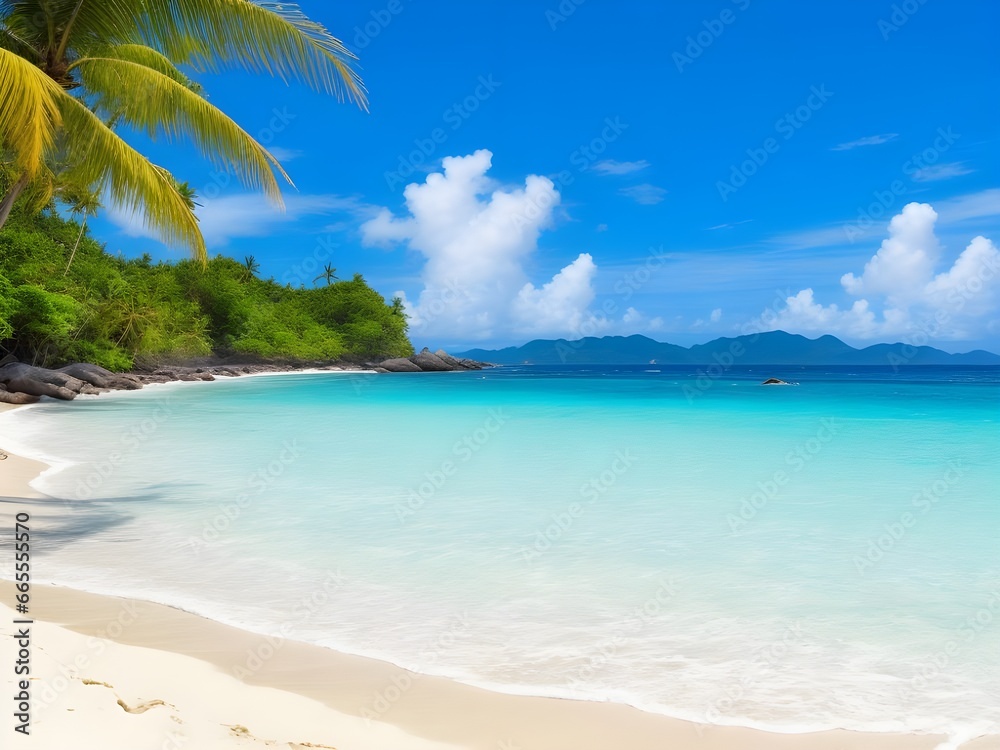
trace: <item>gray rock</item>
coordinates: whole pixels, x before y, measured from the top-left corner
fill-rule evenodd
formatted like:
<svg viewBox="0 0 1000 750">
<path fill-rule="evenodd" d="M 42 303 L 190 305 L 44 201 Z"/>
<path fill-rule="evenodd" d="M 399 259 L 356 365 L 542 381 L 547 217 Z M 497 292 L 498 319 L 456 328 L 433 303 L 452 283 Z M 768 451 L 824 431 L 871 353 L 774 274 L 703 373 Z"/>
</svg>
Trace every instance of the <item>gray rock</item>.
<svg viewBox="0 0 1000 750">
<path fill-rule="evenodd" d="M 446 352 L 442 349 L 439 349 L 433 354 L 453 369 L 466 369 L 464 365 L 457 359 Z"/>
<path fill-rule="evenodd" d="M 762 385 L 789 385 L 789 383 L 785 381 L 775 378 L 769 378 L 760 384 Z"/>
<path fill-rule="evenodd" d="M 425 348 L 419 353 L 409 358 L 411 362 L 418 366 L 423 371 L 450 371 L 456 369 Z"/>
<path fill-rule="evenodd" d="M 0 384 L 4 385 L 9 392 L 18 392 L 36 396 L 47 396 L 63 400 L 72 400 L 84 389 L 85 382 L 69 375 L 56 371 L 44 369 L 21 363 L 11 363 L 0 368 Z"/>
<path fill-rule="evenodd" d="M 389 372 L 418 372 L 422 371 L 421 367 L 408 359 L 402 358 L 394 358 L 382 362 L 379 366 Z"/>
<path fill-rule="evenodd" d="M 133 377 L 114 373 L 99 366 L 87 363 L 74 363 L 58 369 L 57 371 L 86 382 L 97 388 L 117 390 L 138 390 L 143 386 Z"/>
<path fill-rule="evenodd" d="M 4 385 L 0 384 L 0 403 L 19 405 L 34 403 L 38 401 L 40 397 L 20 392 L 9 392 Z"/>
</svg>

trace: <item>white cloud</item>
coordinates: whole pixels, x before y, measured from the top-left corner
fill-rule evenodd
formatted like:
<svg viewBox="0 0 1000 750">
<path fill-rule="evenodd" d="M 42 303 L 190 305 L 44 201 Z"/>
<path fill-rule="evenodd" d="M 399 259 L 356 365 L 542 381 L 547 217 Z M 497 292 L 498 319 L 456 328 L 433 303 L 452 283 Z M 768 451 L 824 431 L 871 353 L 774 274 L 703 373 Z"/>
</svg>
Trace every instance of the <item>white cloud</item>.
<svg viewBox="0 0 1000 750">
<path fill-rule="evenodd" d="M 925 167 L 917 170 L 912 175 L 912 180 L 920 182 L 925 182 L 943 180 L 972 173 L 974 170 L 965 166 L 963 162 L 953 162 Z"/>
<path fill-rule="evenodd" d="M 619 192 L 628 197 L 643 205 L 654 205 L 663 201 L 667 193 L 666 189 L 647 183 L 623 188 Z"/>
<path fill-rule="evenodd" d="M 714 323 L 719 322 L 722 316 L 722 312 L 723 312 L 721 308 L 713 309 L 710 315 L 710 321 Z"/>
<path fill-rule="evenodd" d="M 889 133 L 863 137 L 853 141 L 839 144 L 831 149 L 834 150 L 850 150 L 858 147 L 867 146 L 880 145 L 890 141 L 897 137 L 897 133 Z"/>
<path fill-rule="evenodd" d="M 592 333 L 603 327 L 587 310 L 595 295 L 592 283 L 597 269 L 590 254 L 584 253 L 554 276 L 551 281 L 538 288 L 529 282 L 522 287 L 512 305 L 513 316 L 520 330 L 527 333 L 545 333 L 555 331 L 587 332 Z"/>
<path fill-rule="evenodd" d="M 985 190 L 975 193 L 958 196 L 939 203 L 938 210 L 942 223 L 951 223 L 970 219 L 1000 216 L 1000 189 L 995 188 Z"/>
<path fill-rule="evenodd" d="M 333 195 L 310 195 L 294 194 L 285 196 L 284 211 L 261 194 L 235 194 L 212 199 L 196 198 L 203 205 L 196 211 L 201 229 L 209 249 L 226 246 L 231 240 L 238 238 L 268 236 L 280 226 L 294 224 L 309 216 L 330 216 L 348 214 L 356 219 L 371 216 L 375 209 L 356 198 Z M 159 239 L 157 235 L 147 228 L 141 215 L 131 214 L 112 206 L 105 216 L 129 236 Z"/>
<path fill-rule="evenodd" d="M 491 151 L 480 150 L 469 156 L 444 158 L 442 172 L 429 174 L 423 183 L 410 183 L 403 192 L 408 215 L 397 216 L 385 208 L 361 227 L 364 245 L 404 243 L 427 259 L 421 275 L 424 286 L 417 299 L 405 302 L 415 334 L 471 341 L 519 333 L 574 334 L 589 317 L 587 309 L 595 294 L 591 284 L 597 269 L 590 254 L 583 253 L 539 288 L 528 279 L 523 265 L 536 250 L 540 233 L 550 226 L 561 196 L 549 178 L 530 174 L 520 187 L 503 187 L 486 176 L 492 161 Z"/>
<path fill-rule="evenodd" d="M 956 340 L 980 337 L 990 333 L 990 321 L 1000 309 L 1000 253 L 994 243 L 982 236 L 976 236 L 945 270 L 935 273 L 945 253 L 933 232 L 938 215 L 929 204 L 909 203 L 889 224 L 889 236 L 866 264 L 861 274 L 846 273 L 841 279 L 841 285 L 849 295 L 857 298 L 848 309 L 834 304 L 824 305 L 815 299 L 813 288 L 804 289 L 786 299 L 783 307 L 776 312 L 765 311 L 761 318 L 768 328 L 800 332 L 832 333 L 858 339 L 914 336 L 918 331 L 929 339 Z"/>
<path fill-rule="evenodd" d="M 923 293 L 922 285 L 928 281 L 943 251 L 934 233 L 937 214 L 929 204 L 909 203 L 889 224 L 890 237 L 883 241 L 881 247 L 866 265 L 862 275 L 858 278 L 852 273 L 845 274 L 841 279 L 841 284 L 848 293 L 855 296 L 884 294 L 889 302 L 897 306 L 904 305 L 920 297 Z"/>
<path fill-rule="evenodd" d="M 592 167 L 593 170 L 604 175 L 623 175 L 632 173 L 643 170 L 649 167 L 650 163 L 646 160 L 630 161 L 620 161 L 608 159 L 597 162 Z"/>
<path fill-rule="evenodd" d="M 597 224 L 596 231 L 600 233 L 605 232 L 608 230 L 608 225 L 605 223 Z"/>
</svg>

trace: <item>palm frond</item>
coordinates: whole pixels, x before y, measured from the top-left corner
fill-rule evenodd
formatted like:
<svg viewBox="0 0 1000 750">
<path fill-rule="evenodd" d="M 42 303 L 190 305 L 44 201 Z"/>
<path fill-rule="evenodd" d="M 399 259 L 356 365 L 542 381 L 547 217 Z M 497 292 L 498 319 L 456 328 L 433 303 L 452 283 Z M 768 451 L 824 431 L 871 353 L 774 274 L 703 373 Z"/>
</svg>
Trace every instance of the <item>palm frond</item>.
<svg viewBox="0 0 1000 750">
<path fill-rule="evenodd" d="M 15 163 L 22 172 L 34 177 L 42 165 L 44 154 L 52 145 L 56 128 L 60 125 L 60 113 L 55 100 L 65 93 L 38 68 L 19 56 L 5 49 L 0 49 L 0 146 L 13 151 Z"/>
<path fill-rule="evenodd" d="M 84 57 L 73 64 L 87 90 L 98 97 L 100 104 L 108 113 L 154 137 L 161 134 L 172 140 L 189 135 L 205 157 L 221 169 L 233 169 L 248 187 L 262 190 L 274 201 L 281 203 L 280 191 L 271 168 L 277 169 L 284 178 L 291 181 L 275 158 L 229 117 L 169 74 L 122 57 Z M 131 47 L 129 54 L 159 63 L 161 58 L 151 57 Z"/>
<path fill-rule="evenodd" d="M 151 3 L 146 15 L 139 20 L 144 38 L 176 62 L 192 64 L 202 69 L 215 70 L 218 63 L 277 76 L 286 81 L 297 79 L 317 89 L 354 101 L 366 109 L 367 104 L 365 89 L 352 65 L 355 56 L 320 23 L 310 20 L 296 4 L 242 0 L 172 0 Z"/>
<path fill-rule="evenodd" d="M 64 124 L 71 165 L 65 178 L 81 185 L 102 185 L 110 200 L 126 212 L 143 217 L 147 227 L 155 231 L 166 243 L 187 246 L 203 264 L 207 257 L 206 247 L 195 216 L 177 190 L 173 176 L 165 169 L 153 164 L 112 131 L 98 116 L 77 99 L 63 92 L 58 102 Z"/>
</svg>

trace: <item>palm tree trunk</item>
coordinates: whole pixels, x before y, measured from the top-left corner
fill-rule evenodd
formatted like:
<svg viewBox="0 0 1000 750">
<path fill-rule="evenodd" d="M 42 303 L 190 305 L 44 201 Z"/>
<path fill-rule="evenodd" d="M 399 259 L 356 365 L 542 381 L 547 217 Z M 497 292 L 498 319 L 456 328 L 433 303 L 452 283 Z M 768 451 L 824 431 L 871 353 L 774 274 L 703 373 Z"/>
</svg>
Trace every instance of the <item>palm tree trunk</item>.
<svg viewBox="0 0 1000 750">
<path fill-rule="evenodd" d="M 29 179 L 28 175 L 24 173 L 14 184 L 0 203 L 0 228 L 4 225 L 10 214 L 17 199 L 28 185 Z"/>
<path fill-rule="evenodd" d="M 77 238 L 72 251 L 66 268 L 64 274 L 64 276 L 68 275 L 69 270 L 72 263 L 81 240 L 85 232 L 89 214 L 86 210 L 84 213 L 83 220 L 80 231 Z"/>
</svg>

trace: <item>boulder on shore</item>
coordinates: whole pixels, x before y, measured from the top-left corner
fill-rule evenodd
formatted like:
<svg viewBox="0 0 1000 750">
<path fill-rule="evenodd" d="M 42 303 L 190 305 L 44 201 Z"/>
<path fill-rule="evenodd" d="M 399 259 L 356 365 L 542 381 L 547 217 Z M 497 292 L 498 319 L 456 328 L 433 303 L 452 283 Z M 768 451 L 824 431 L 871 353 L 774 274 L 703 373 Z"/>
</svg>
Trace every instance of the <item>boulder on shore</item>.
<svg viewBox="0 0 1000 750">
<path fill-rule="evenodd" d="M 97 365 L 86 363 L 74 363 L 58 369 L 57 371 L 86 382 L 97 388 L 119 390 L 137 390 L 142 388 L 142 384 L 134 377 L 115 373 Z"/>
<path fill-rule="evenodd" d="M 395 358 L 381 362 L 379 367 L 389 372 L 421 372 L 422 368 L 408 359 L 404 358 Z"/>
<path fill-rule="evenodd" d="M 444 351 L 440 349 L 433 353 L 426 347 L 420 352 L 408 358 L 396 358 L 383 361 L 375 366 L 376 371 L 403 372 L 439 372 L 483 369 L 484 363 L 476 362 L 471 360 L 455 358 Z"/>
<path fill-rule="evenodd" d="M 73 400 L 80 392 L 95 392 L 91 384 L 70 375 L 60 372 L 21 363 L 10 363 L 0 368 L 0 384 L 4 385 L 7 391 L 23 393 L 32 396 L 46 396 L 63 400 Z"/>
<path fill-rule="evenodd" d="M 422 371 L 450 371 L 457 368 L 449 364 L 426 348 L 424 348 L 421 352 L 409 358 L 411 362 L 418 366 Z"/>
<path fill-rule="evenodd" d="M 40 397 L 20 392 L 10 392 L 4 385 L 0 384 L 0 403 L 19 405 L 34 403 L 38 401 Z"/>
</svg>

